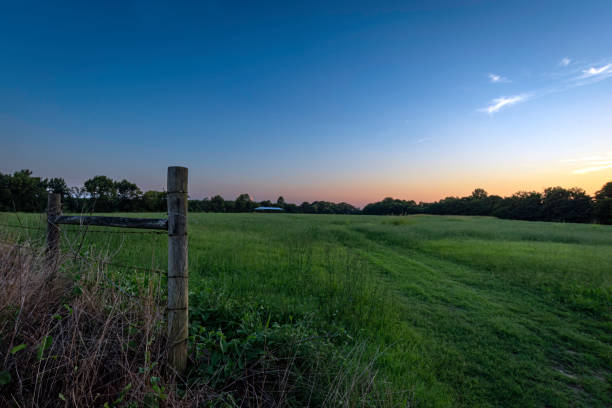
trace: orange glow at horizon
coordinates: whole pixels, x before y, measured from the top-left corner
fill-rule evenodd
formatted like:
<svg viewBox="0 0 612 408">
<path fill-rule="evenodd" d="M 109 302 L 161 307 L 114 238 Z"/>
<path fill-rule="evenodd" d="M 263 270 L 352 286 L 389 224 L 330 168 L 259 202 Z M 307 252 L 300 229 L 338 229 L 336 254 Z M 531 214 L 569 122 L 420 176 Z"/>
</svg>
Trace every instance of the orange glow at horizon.
<svg viewBox="0 0 612 408">
<path fill-rule="evenodd" d="M 475 188 L 484 188 L 490 195 L 509 196 L 519 191 L 534 191 L 543 192 L 544 188 L 559 186 L 566 188 L 577 187 L 584 189 L 591 197 L 606 183 L 612 180 L 612 171 L 604 171 L 581 174 L 574 174 L 565 170 L 561 172 L 557 169 L 548 168 L 537 171 L 533 169 L 524 169 L 523 171 L 481 174 L 465 174 L 444 177 L 440 175 L 402 180 L 398 178 L 382 180 L 338 180 L 315 183 L 282 193 L 286 201 L 299 204 L 303 201 L 315 201 L 320 200 L 338 202 L 344 201 L 360 207 L 373 202 L 379 201 L 386 197 L 408 200 L 431 202 L 451 196 L 468 196 Z M 269 197 L 264 198 L 262 193 L 261 199 L 274 199 Z"/>
</svg>

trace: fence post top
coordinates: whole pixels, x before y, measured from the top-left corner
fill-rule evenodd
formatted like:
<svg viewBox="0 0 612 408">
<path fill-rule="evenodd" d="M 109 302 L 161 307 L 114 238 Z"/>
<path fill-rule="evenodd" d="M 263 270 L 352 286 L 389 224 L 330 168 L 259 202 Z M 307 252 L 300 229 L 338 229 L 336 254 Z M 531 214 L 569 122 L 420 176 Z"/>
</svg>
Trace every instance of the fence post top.
<svg viewBox="0 0 612 408">
<path fill-rule="evenodd" d="M 179 166 L 169 166 L 167 174 L 167 190 L 169 194 L 178 192 L 181 193 L 186 193 L 188 190 L 188 186 L 187 182 L 188 176 L 188 168 Z"/>
<path fill-rule="evenodd" d="M 48 195 L 47 206 L 47 212 L 51 211 L 54 215 L 60 210 L 61 204 L 61 194 L 57 193 L 53 193 L 51 191 Z"/>
</svg>

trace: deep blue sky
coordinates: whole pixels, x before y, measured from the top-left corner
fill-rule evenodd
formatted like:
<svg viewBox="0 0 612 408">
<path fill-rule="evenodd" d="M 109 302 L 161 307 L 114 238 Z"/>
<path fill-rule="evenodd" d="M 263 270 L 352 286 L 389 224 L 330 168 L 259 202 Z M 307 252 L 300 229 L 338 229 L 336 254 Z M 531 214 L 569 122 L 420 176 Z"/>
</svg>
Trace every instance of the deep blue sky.
<svg viewBox="0 0 612 408">
<path fill-rule="evenodd" d="M 323 2 L 298 5 L 291 2 L 208 2 L 193 4 L 134 2 L 19 2 L 3 3 L 0 12 L 0 172 L 29 168 L 42 177 L 62 176 L 73 186 L 96 174 L 132 180 L 144 189 L 163 189 L 167 165 L 184 165 L 190 168 L 190 190 L 196 199 L 219 193 L 230 199 L 244 191 L 259 199 L 274 199 L 282 193 L 288 201 L 324 199 L 362 204 L 388 196 L 427 201 L 481 187 L 502 195 L 521 189 L 540 189 L 548 185 L 583 186 L 591 193 L 612 177 L 612 58 L 612 1 L 458 1 L 420 2 Z"/>
</svg>

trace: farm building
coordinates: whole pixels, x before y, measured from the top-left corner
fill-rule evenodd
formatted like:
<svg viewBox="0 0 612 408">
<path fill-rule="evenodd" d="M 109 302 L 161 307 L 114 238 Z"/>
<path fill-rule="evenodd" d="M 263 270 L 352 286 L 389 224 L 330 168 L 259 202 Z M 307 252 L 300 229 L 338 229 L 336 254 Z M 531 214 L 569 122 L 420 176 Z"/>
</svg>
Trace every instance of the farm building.
<svg viewBox="0 0 612 408">
<path fill-rule="evenodd" d="M 261 206 L 256 208 L 255 207 L 254 211 L 259 212 L 280 212 L 284 211 L 282 208 L 278 207 L 271 207 Z"/>
</svg>

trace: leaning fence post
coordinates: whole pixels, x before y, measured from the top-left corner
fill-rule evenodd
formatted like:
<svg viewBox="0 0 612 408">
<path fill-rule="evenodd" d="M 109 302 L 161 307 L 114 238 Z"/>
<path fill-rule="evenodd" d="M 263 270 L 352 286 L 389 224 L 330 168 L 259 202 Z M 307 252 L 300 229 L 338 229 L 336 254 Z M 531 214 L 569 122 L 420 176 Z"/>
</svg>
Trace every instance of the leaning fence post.
<svg viewBox="0 0 612 408">
<path fill-rule="evenodd" d="M 187 213 L 188 169 L 184 167 L 168 167 L 167 180 L 168 240 L 168 332 L 170 348 L 168 357 L 170 366 L 178 373 L 182 373 L 186 369 L 187 359 L 188 317 L 188 260 Z"/>
<path fill-rule="evenodd" d="M 46 247 L 46 258 L 48 267 L 52 270 L 55 269 L 59 255 L 59 250 L 60 232 L 59 228 L 55 223 L 55 217 L 61 214 L 61 195 L 56 193 L 48 193 L 47 214 L 47 224 Z"/>
</svg>

